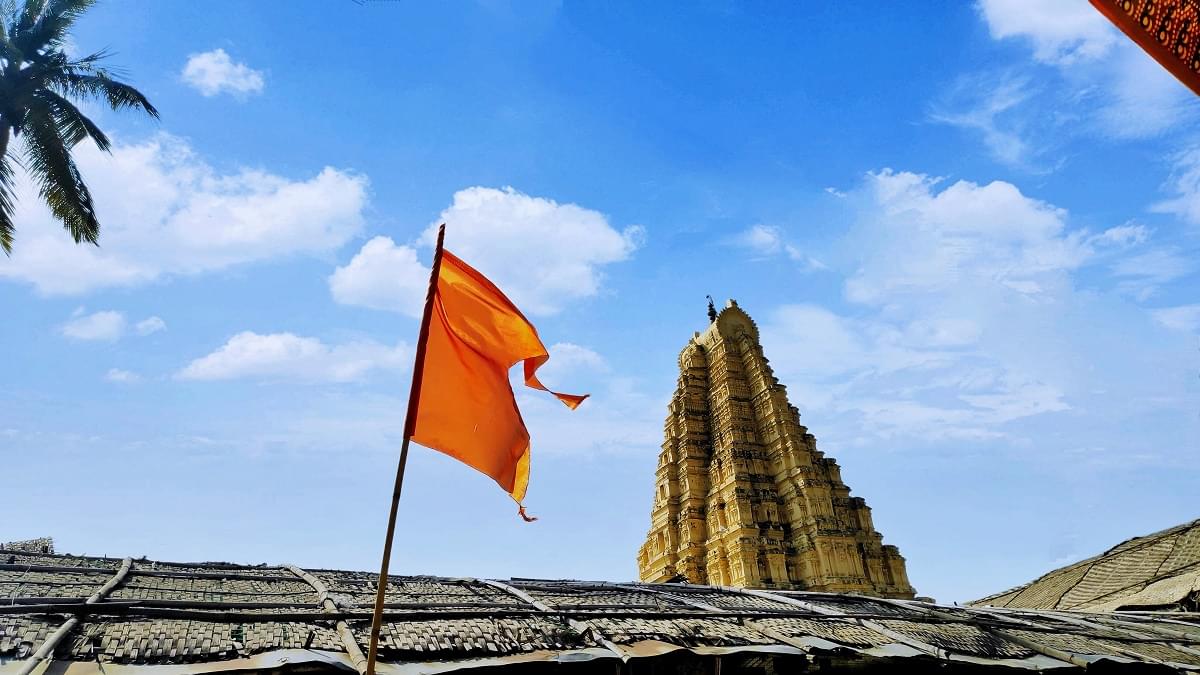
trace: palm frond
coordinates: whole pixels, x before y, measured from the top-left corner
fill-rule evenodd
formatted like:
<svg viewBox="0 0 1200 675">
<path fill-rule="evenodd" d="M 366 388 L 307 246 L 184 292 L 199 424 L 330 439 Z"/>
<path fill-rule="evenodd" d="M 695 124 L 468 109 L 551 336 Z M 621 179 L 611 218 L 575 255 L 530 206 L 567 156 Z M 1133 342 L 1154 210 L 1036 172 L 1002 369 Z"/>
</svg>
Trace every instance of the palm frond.
<svg viewBox="0 0 1200 675">
<path fill-rule="evenodd" d="M 4 12 L 0 14 L 0 57 L 10 62 L 19 62 L 21 59 L 21 53 L 11 41 L 11 31 L 9 26 L 10 12 Z M 13 25 L 11 29 L 15 29 L 16 20 L 12 19 Z"/>
<path fill-rule="evenodd" d="M 99 149 L 108 152 L 111 144 L 106 134 L 71 102 L 51 90 L 40 90 L 33 95 L 41 100 L 51 112 L 58 129 L 68 148 L 71 148 L 86 138 L 91 138 L 96 144 Z"/>
<path fill-rule="evenodd" d="M 0 247 L 7 255 L 11 255 L 13 238 L 15 229 L 13 221 L 13 213 L 15 204 L 14 191 L 14 179 L 12 166 L 9 158 L 6 154 L 0 157 Z"/>
<path fill-rule="evenodd" d="M 13 10 L 11 6 L 6 6 L 5 2 L 9 2 L 12 0 L 0 0 L 0 41 L 7 41 L 9 32 L 9 28 L 8 24 Z"/>
<path fill-rule="evenodd" d="M 20 54 L 8 39 L 7 35 L 0 35 L 0 58 L 8 62 L 19 62 L 20 58 Z M 4 25 L 1 20 L 0 25 Z"/>
<path fill-rule="evenodd" d="M 157 119 L 159 112 L 139 90 L 119 79 L 119 72 L 104 67 L 105 50 L 74 60 L 63 52 L 72 26 L 96 0 L 0 0 L 0 81 L 0 249 L 10 253 L 13 239 L 14 167 L 23 167 L 38 187 L 41 198 L 77 242 L 97 243 L 100 227 L 91 195 L 72 157 L 72 148 L 90 137 L 101 150 L 110 150 L 110 141 L 103 131 L 76 106 L 79 99 L 99 99 L 114 109 L 137 108 Z M 9 136 L 24 138 L 23 152 L 19 158 L 8 151 Z"/>
<path fill-rule="evenodd" d="M 96 70 L 91 73 L 81 72 L 67 68 L 51 76 L 50 82 L 66 95 L 84 98 L 96 98 L 106 101 L 112 109 L 117 110 L 124 108 L 138 108 L 155 118 L 159 117 L 158 111 L 143 94 L 131 85 L 112 79 L 104 70 Z"/>
<path fill-rule="evenodd" d="M 94 4 L 96 0 L 27 0 L 26 13 L 20 24 L 22 29 L 13 35 L 13 41 L 28 56 L 47 48 L 55 49 L 62 46 L 71 27 L 86 10 Z M 26 25 L 25 18 L 29 13 L 30 5 L 41 5 L 41 10 L 31 24 Z"/>
<path fill-rule="evenodd" d="M 84 241 L 97 243 L 100 227 L 90 193 L 70 154 L 69 149 L 55 122 L 52 110 L 43 101 L 34 99 L 30 104 L 30 113 L 25 127 L 26 167 L 38 183 L 40 194 L 56 218 L 60 220 L 77 243 Z"/>
<path fill-rule="evenodd" d="M 96 64 L 113 55 L 109 49 L 105 48 L 81 58 L 76 59 L 67 63 L 65 67 L 90 74 L 102 73 L 110 74 L 108 70 L 100 69 Z"/>
<path fill-rule="evenodd" d="M 14 24 L 13 32 L 14 34 L 28 30 L 33 25 L 34 25 L 44 10 L 47 0 L 25 0 L 24 5 L 20 12 L 19 16 Z"/>
</svg>

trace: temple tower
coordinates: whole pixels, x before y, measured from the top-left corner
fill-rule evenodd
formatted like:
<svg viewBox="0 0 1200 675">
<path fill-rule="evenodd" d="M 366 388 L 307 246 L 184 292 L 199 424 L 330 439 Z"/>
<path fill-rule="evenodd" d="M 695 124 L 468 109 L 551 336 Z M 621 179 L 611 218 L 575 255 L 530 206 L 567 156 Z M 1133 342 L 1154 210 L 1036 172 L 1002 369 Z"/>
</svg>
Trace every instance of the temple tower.
<svg viewBox="0 0 1200 675">
<path fill-rule="evenodd" d="M 776 380 L 760 345 L 757 326 L 731 299 L 718 315 L 710 306 L 711 323 L 704 332 L 695 334 L 679 356 L 680 375 L 665 424 L 665 438 L 657 468 L 650 532 L 637 557 L 642 581 L 653 582 L 685 579 L 693 583 L 759 588 L 861 593 L 885 597 L 912 598 L 903 557 L 895 546 L 883 545 L 864 499 L 851 496 L 836 462 L 817 450 L 815 439 L 799 421 L 799 411 L 788 402 L 785 387 Z"/>
</svg>

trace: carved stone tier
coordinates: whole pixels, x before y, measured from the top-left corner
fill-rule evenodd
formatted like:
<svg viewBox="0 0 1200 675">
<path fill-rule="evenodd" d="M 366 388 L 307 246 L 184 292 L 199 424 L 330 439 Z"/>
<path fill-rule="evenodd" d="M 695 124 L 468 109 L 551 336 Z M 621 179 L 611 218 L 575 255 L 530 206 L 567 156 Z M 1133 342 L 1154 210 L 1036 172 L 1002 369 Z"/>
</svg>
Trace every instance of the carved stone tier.
<svg viewBox="0 0 1200 675">
<path fill-rule="evenodd" d="M 650 532 L 638 555 L 641 580 L 651 583 L 686 578 L 688 582 L 745 587 L 858 593 L 897 598 L 913 598 L 903 558 L 896 547 L 883 544 L 864 499 L 851 496 L 836 462 L 817 450 L 815 439 L 803 425 L 765 358 L 754 321 L 731 300 L 703 333 L 696 333 L 679 356 L 680 375 L 665 424 L 665 438 L 658 464 Z"/>
</svg>

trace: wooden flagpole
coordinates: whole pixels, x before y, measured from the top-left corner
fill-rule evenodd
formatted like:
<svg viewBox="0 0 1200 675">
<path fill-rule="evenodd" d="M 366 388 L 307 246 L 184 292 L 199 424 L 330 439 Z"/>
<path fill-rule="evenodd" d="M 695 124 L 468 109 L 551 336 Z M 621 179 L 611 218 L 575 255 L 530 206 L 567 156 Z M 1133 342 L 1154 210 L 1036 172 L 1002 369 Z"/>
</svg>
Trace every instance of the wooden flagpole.
<svg viewBox="0 0 1200 675">
<path fill-rule="evenodd" d="M 424 366 L 426 347 L 442 257 L 445 231 L 444 222 L 439 228 L 428 290 L 417 341 L 411 387 L 405 421 L 401 450 L 397 468 L 383 553 L 371 628 L 366 675 L 374 675 L 378 648 L 378 640 L 387 585 L 389 565 L 399 500 L 401 493 L 409 445 L 414 432 Z"/>
</svg>

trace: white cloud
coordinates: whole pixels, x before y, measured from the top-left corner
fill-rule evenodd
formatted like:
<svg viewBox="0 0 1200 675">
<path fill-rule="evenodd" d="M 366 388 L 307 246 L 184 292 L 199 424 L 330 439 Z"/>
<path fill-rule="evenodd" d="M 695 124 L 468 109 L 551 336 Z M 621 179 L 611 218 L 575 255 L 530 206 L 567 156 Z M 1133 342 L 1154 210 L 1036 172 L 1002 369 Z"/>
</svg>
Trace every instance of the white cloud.
<svg viewBox="0 0 1200 675">
<path fill-rule="evenodd" d="M 551 389 L 592 396 L 574 412 L 548 394 L 520 385 L 520 367 L 513 368 L 514 390 L 522 416 L 532 434 L 535 457 L 561 456 L 586 457 L 616 454 L 639 455 L 661 443 L 662 416 L 668 401 L 648 398 L 635 381 L 614 374 L 603 356 L 586 346 L 559 342 L 548 347 L 551 358 L 538 374 Z M 326 453 L 347 448 L 392 452 L 402 437 L 404 397 L 378 394 L 368 387 L 310 389 L 303 397 L 262 397 L 252 409 L 237 408 L 205 428 L 204 451 L 260 452 L 281 450 Z M 334 379 L 328 369 L 314 363 L 316 353 L 335 352 L 337 347 L 278 344 L 309 340 L 293 336 L 279 340 L 260 335 L 251 341 L 277 343 L 261 349 L 268 354 L 212 359 L 213 370 L 204 374 L 212 379 L 236 376 L 268 380 L 318 381 Z M 406 369 L 411 362 L 411 350 L 399 349 L 402 359 L 396 370 Z M 197 363 L 225 351 L 225 346 Z"/>
<path fill-rule="evenodd" d="M 1123 278 L 1117 288 L 1139 300 L 1145 300 L 1154 295 L 1161 284 L 1184 277 L 1194 271 L 1195 267 L 1191 260 L 1174 250 L 1161 248 L 1121 258 L 1113 263 L 1112 270 L 1115 276 Z"/>
<path fill-rule="evenodd" d="M 238 98 L 244 98 L 251 94 L 261 93 L 264 86 L 263 73 L 239 62 L 235 62 L 223 49 L 218 48 L 207 52 L 190 54 L 181 74 L 182 80 L 208 98 L 221 93 L 229 93 Z"/>
<path fill-rule="evenodd" d="M 105 375 L 105 380 L 116 383 L 129 384 L 140 382 L 142 378 L 135 373 L 126 370 L 115 368 L 111 368 Z"/>
<path fill-rule="evenodd" d="M 750 249 L 755 252 L 765 255 L 777 255 L 783 253 L 785 248 L 782 231 L 778 227 L 759 224 L 747 229 L 737 237 L 736 242 L 740 245 Z"/>
<path fill-rule="evenodd" d="M 389 237 L 377 236 L 366 243 L 347 265 L 337 268 L 328 280 L 333 298 L 339 303 L 398 312 L 420 318 L 428 288 L 430 272 L 418 259 L 417 251 L 409 246 L 397 245 Z"/>
<path fill-rule="evenodd" d="M 1029 196 L 1010 183 L 947 182 L 917 174 L 885 170 L 867 175 L 862 187 L 847 194 L 860 217 L 841 244 L 841 261 L 852 265 L 843 290 L 851 305 L 841 312 L 811 305 L 787 304 L 759 319 L 765 348 L 780 379 L 789 385 L 792 401 L 820 421 L 833 445 L 877 446 L 880 439 L 904 438 L 956 444 L 1003 439 L 1007 448 L 1046 443 L 1035 431 L 1093 440 L 1096 447 L 1135 411 L 1173 409 L 1183 406 L 1182 380 L 1175 377 L 1181 343 L 1156 326 L 1190 327 L 1200 314 L 1189 307 L 1149 313 L 1108 292 L 1076 290 L 1080 270 L 1134 274 L 1162 283 L 1181 274 L 1180 261 L 1151 246 L 1151 231 L 1139 224 L 1123 224 L 1095 234 L 1070 227 L 1067 211 Z M 1118 358 L 1134 349 L 1137 358 Z"/>
<path fill-rule="evenodd" d="M 855 302 L 878 303 L 898 293 L 921 293 L 952 288 L 968 277 L 993 287 L 1003 286 L 1034 296 L 1063 281 L 1062 271 L 1077 268 L 1090 254 L 1084 232 L 1065 233 L 1065 211 L 1024 195 L 1013 184 L 997 180 L 984 186 L 961 180 L 939 191 L 935 189 L 940 181 L 923 175 L 886 170 L 868 175 L 869 198 L 892 226 L 876 234 L 886 238 L 889 247 L 873 258 L 846 283 L 847 296 Z"/>
<path fill-rule="evenodd" d="M 139 335 L 144 336 L 167 329 L 166 324 L 159 316 L 152 316 L 138 322 L 135 326 L 135 332 Z"/>
<path fill-rule="evenodd" d="M 1172 196 L 1152 206 L 1152 211 L 1172 214 L 1193 226 L 1200 226 L 1200 146 L 1195 145 L 1175 155 L 1172 162 L 1171 175 L 1164 188 Z"/>
<path fill-rule="evenodd" d="M 1098 101 L 1083 100 L 1085 105 L 1095 105 L 1097 129 L 1104 135 L 1119 139 L 1138 139 L 1159 136 L 1187 118 L 1196 116 L 1195 96 L 1167 70 L 1131 41 L 1125 40 L 1102 63 L 1097 77 L 1099 86 Z"/>
<path fill-rule="evenodd" d="M 60 332 L 67 337 L 80 340 L 92 340 L 115 341 L 125 336 L 129 331 L 128 322 L 123 312 L 108 310 L 85 314 L 82 306 L 74 311 L 71 319 L 60 327 Z M 166 324 L 160 317 L 152 316 L 135 323 L 132 331 L 141 337 L 166 329 Z"/>
<path fill-rule="evenodd" d="M 775 256 L 784 256 L 793 261 L 800 263 L 804 269 L 811 271 L 815 270 L 826 269 L 825 265 L 818 260 L 804 253 L 802 249 L 788 242 L 782 229 L 776 226 L 761 224 L 756 224 L 736 236 L 733 241 L 737 245 L 747 249 L 760 256 L 766 257 Z"/>
<path fill-rule="evenodd" d="M 916 436 L 934 440 L 999 438 L 1005 435 L 1004 424 L 1020 418 L 1069 409 L 1062 392 L 1045 382 L 1011 373 L 980 355 L 981 326 L 975 320 L 959 318 L 920 318 L 906 322 L 878 316 L 852 319 L 812 305 L 787 305 L 777 309 L 763 324 L 764 344 L 780 378 L 791 386 L 793 401 L 805 408 L 852 416 L 857 432 L 872 437 Z"/>
<path fill-rule="evenodd" d="M 1200 333 L 1200 303 L 1152 310 L 1152 314 L 1157 321 L 1164 326 L 1173 330 L 1191 333 Z"/>
<path fill-rule="evenodd" d="M 368 340 L 350 342 L 331 346 L 316 338 L 299 336 L 291 333 L 260 334 L 248 331 L 235 335 L 214 352 L 192 361 L 176 375 L 182 380 L 226 380 L 246 378 L 277 380 L 344 382 L 358 380 L 373 370 L 400 370 L 411 365 L 411 351 L 405 343 L 389 346 Z"/>
<path fill-rule="evenodd" d="M 1092 243 L 1101 246 L 1112 246 L 1123 247 L 1141 244 L 1147 241 L 1152 232 L 1144 225 L 1130 223 L 1125 225 L 1111 227 L 1092 238 Z"/>
<path fill-rule="evenodd" d="M 1087 3 L 1076 0 L 980 0 L 977 6 L 987 23 L 991 36 L 996 39 L 1017 38 L 1032 42 L 1035 57 L 1040 61 L 1062 65 L 1069 65 L 1078 61 L 1099 58 L 1107 53 L 1118 37 L 1115 30 L 1102 15 Z"/>
<path fill-rule="evenodd" d="M 42 294 L 80 294 L 100 288 L 138 285 L 171 276 L 196 274 L 240 264 L 289 256 L 321 254 L 338 248 L 361 230 L 367 197 L 366 178 L 327 167 L 308 179 L 294 180 L 252 168 L 222 174 L 198 157 L 186 142 L 168 135 L 161 135 L 140 144 L 115 143 L 111 157 L 84 143 L 76 148 L 77 161 L 93 193 L 102 226 L 101 247 L 74 244 L 43 205 L 26 176 L 21 178 L 15 219 L 19 224 L 13 254 L 0 268 L 0 276 L 33 285 Z"/>
<path fill-rule="evenodd" d="M 545 315 L 558 313 L 568 302 L 597 295 L 603 286 L 602 266 L 627 259 L 640 244 L 644 234 L 641 226 L 630 226 L 619 232 L 610 226 L 604 214 L 572 204 L 561 204 L 549 199 L 529 196 L 512 189 L 473 187 L 456 192 L 452 203 L 420 237 L 418 245 L 434 246 L 438 224 L 447 223 L 446 247 L 493 281 L 526 313 Z M 419 316 L 427 290 L 429 273 L 413 246 L 397 245 L 391 238 L 379 236 L 369 240 L 348 264 L 339 268 L 328 278 L 332 295 L 338 302 Z"/>
<path fill-rule="evenodd" d="M 456 192 L 452 203 L 424 233 L 421 241 L 428 246 L 434 244 L 438 223 L 447 223 L 446 247 L 494 281 L 525 312 L 544 315 L 559 312 L 568 302 L 593 296 L 600 292 L 603 281 L 602 266 L 628 259 L 641 242 L 645 231 L 639 226 L 630 226 L 621 231 L 614 229 L 602 213 L 573 204 L 562 204 L 550 199 L 526 195 L 511 188 L 499 189 L 472 187 Z"/>
<path fill-rule="evenodd" d="M 990 76 L 986 78 L 967 78 L 962 80 L 931 113 L 931 120 L 980 133 L 985 145 L 996 160 L 1012 166 L 1025 167 L 1034 159 L 1035 150 L 1025 136 L 1028 132 L 1018 111 L 1033 96 L 1028 79 L 1008 76 L 998 78 Z"/>
<path fill-rule="evenodd" d="M 930 114 L 932 120 L 976 132 L 996 161 L 1028 171 L 1044 174 L 1071 160 L 1062 147 L 1077 138 L 1124 140 L 1156 137 L 1200 117 L 1200 107 L 1191 92 L 1133 42 L 1123 36 L 1093 6 L 1074 0 L 980 0 L 976 7 L 994 40 L 1018 39 L 1030 45 L 1033 62 L 1008 64 L 962 76 Z"/>
<path fill-rule="evenodd" d="M 570 388 L 570 379 L 576 376 L 595 376 L 610 373 L 610 367 L 600 354 L 589 348 L 569 342 L 558 342 L 547 347 L 550 358 L 538 371 L 538 378 L 551 389 L 561 386 Z M 519 373 L 519 369 L 513 369 L 516 376 L 523 377 L 523 373 Z"/>
<path fill-rule="evenodd" d="M 126 320 L 122 312 L 112 311 L 99 311 L 94 313 L 80 316 L 72 319 L 61 326 L 61 331 L 64 336 L 77 340 L 96 341 L 116 341 L 124 334 L 126 326 Z"/>
</svg>

